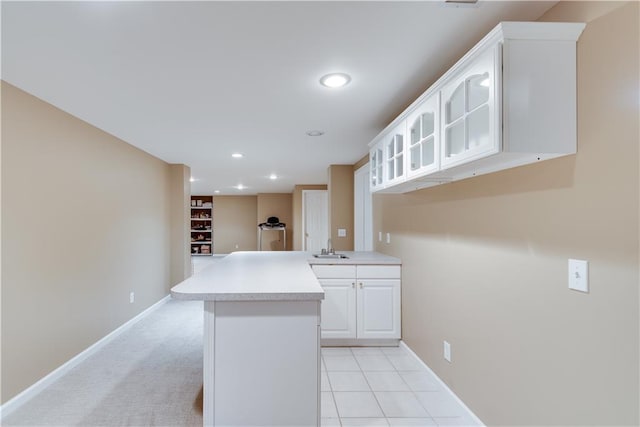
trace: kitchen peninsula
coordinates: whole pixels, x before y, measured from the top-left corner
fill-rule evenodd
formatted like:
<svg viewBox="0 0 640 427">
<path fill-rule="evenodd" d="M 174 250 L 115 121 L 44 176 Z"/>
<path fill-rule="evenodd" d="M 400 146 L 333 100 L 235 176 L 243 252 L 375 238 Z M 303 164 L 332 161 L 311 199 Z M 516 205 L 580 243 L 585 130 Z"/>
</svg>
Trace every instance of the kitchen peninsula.
<svg viewBox="0 0 640 427">
<path fill-rule="evenodd" d="M 308 262 L 308 252 L 236 252 L 172 288 L 172 296 L 179 300 L 204 300 L 204 369 L 203 422 L 205 426 L 222 425 L 292 425 L 303 426 L 320 425 L 320 303 L 325 295 Z"/>
<path fill-rule="evenodd" d="M 400 259 L 373 252 L 345 252 L 346 258 L 316 258 L 309 252 L 235 252 L 174 287 L 171 294 L 176 299 L 204 301 L 204 386 L 203 417 L 204 425 L 296 425 L 301 426 L 320 425 L 320 368 L 321 312 L 323 319 L 322 341 L 334 345 L 397 345 L 400 335 Z"/>
</svg>

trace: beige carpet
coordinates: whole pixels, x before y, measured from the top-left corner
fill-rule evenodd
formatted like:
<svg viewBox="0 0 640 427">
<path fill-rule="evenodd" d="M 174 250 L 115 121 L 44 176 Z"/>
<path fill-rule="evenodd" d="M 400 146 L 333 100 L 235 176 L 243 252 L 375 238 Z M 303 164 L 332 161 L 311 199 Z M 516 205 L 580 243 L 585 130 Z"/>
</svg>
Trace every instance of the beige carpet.
<svg viewBox="0 0 640 427">
<path fill-rule="evenodd" d="M 3 420 L 3 426 L 25 425 L 32 426 L 202 426 L 202 348 L 203 305 L 201 301 L 181 301 L 171 300 L 112 341 L 95 355 L 89 358 Z"/>
</svg>

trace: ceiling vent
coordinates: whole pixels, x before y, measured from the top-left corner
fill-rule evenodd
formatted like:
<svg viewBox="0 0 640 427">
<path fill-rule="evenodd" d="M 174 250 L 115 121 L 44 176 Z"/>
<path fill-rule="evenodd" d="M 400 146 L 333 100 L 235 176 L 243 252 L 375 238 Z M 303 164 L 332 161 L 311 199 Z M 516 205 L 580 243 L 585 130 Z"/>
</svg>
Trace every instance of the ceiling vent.
<svg viewBox="0 0 640 427">
<path fill-rule="evenodd" d="M 478 5 L 479 0 L 443 0 L 443 5 L 447 7 L 477 7 Z"/>
</svg>

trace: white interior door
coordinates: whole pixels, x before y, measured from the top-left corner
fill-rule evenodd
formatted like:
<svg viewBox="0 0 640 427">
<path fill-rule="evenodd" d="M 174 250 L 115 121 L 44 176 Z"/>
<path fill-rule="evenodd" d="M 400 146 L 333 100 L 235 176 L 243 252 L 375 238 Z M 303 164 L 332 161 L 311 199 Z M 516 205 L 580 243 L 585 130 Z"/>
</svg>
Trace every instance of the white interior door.
<svg viewBox="0 0 640 427">
<path fill-rule="evenodd" d="M 303 250 L 308 251 L 318 252 L 326 246 L 329 234 L 328 227 L 328 196 L 326 190 L 303 190 Z"/>
<path fill-rule="evenodd" d="M 369 251 L 373 250 L 372 228 L 372 199 L 370 191 L 369 168 L 369 163 L 355 171 L 354 180 L 354 249 L 357 251 Z"/>
</svg>

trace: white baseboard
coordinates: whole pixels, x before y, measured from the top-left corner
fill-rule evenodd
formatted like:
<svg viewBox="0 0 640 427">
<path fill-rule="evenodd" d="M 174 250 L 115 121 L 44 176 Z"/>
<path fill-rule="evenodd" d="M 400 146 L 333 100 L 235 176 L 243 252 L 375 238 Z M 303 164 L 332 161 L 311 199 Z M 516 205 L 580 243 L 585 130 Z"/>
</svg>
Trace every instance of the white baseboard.
<svg viewBox="0 0 640 427">
<path fill-rule="evenodd" d="M 143 318 L 159 308 L 169 300 L 172 296 L 168 295 L 163 298 L 98 341 L 42 378 L 32 385 L 5 403 L 0 408 L 0 426 L 4 418 L 8 416 L 22 405 L 86 359 L 92 355 Z"/>
<path fill-rule="evenodd" d="M 474 420 L 474 424 L 481 426 L 485 425 L 466 405 L 447 385 L 428 365 L 418 357 L 404 341 L 400 341 L 400 346 L 409 352 L 426 370 L 430 372 L 433 376 L 444 389 L 449 392 L 452 397 L 464 408 L 465 408 L 471 418 Z"/>
</svg>

